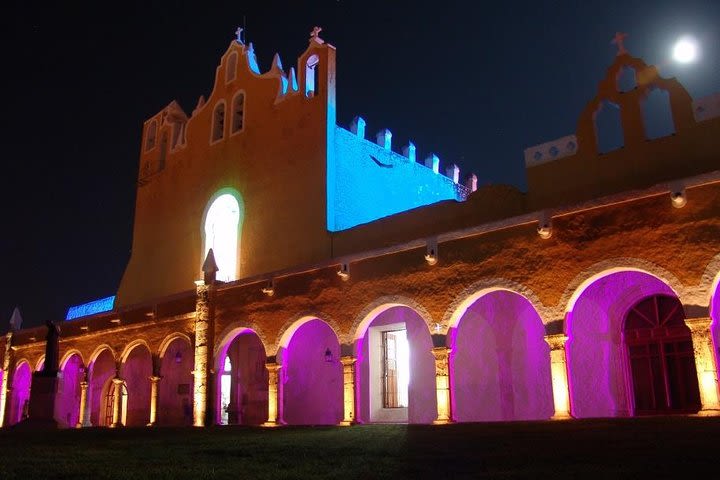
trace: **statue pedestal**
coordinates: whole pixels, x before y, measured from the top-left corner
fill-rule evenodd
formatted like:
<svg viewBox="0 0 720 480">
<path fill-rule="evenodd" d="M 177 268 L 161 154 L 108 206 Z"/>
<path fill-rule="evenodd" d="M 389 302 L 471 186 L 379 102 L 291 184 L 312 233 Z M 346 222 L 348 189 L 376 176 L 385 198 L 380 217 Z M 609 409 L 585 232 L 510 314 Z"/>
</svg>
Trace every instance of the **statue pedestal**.
<svg viewBox="0 0 720 480">
<path fill-rule="evenodd" d="M 54 417 L 56 396 L 57 396 L 59 382 L 61 374 L 54 372 L 45 372 L 42 371 L 33 373 L 29 406 L 29 418 L 18 424 L 17 427 L 25 429 L 53 429 L 58 428 L 58 424 Z"/>
</svg>

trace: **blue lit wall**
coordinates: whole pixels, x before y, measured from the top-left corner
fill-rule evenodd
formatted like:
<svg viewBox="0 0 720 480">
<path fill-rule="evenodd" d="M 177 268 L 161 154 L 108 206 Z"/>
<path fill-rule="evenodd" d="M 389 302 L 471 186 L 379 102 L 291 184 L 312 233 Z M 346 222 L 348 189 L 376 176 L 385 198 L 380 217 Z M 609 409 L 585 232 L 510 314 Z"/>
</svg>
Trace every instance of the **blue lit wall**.
<svg viewBox="0 0 720 480">
<path fill-rule="evenodd" d="M 80 305 L 70 307 L 67 312 L 66 319 L 64 320 L 69 320 L 112 310 L 116 296 L 110 296 L 105 298 L 100 299 Z"/>
<path fill-rule="evenodd" d="M 368 140 L 362 139 L 349 131 L 336 126 L 334 134 L 334 151 L 328 152 L 328 230 L 338 231 L 404 211 L 445 200 L 461 200 L 461 189 L 450 179 L 444 175 L 435 173 L 420 162 L 412 162 L 404 156 L 383 148 Z"/>
</svg>

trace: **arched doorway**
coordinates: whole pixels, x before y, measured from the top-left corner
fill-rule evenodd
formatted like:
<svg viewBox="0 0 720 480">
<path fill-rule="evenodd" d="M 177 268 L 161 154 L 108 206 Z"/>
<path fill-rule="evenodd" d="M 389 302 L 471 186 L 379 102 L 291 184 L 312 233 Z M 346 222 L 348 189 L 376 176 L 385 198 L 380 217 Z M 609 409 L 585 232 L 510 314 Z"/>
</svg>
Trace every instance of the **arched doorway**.
<svg viewBox="0 0 720 480">
<path fill-rule="evenodd" d="M 62 375 L 60 379 L 55 410 L 55 417 L 61 427 L 73 428 L 77 425 L 80 414 L 80 401 L 81 389 L 80 384 L 84 375 L 84 367 L 82 359 L 79 354 L 75 353 L 67 358 L 61 366 Z"/>
<path fill-rule="evenodd" d="M 192 373 L 194 361 L 194 355 L 189 340 L 184 337 L 174 337 L 161 354 L 160 379 L 158 387 L 157 424 L 162 426 L 175 425 L 192 425 L 193 417 L 193 377 Z"/>
<path fill-rule="evenodd" d="M 137 343 L 126 355 L 123 363 L 121 367 L 121 377 L 124 381 L 127 387 L 127 423 L 123 422 L 126 426 L 146 426 L 150 419 L 150 401 L 151 387 L 150 378 L 153 374 L 152 358 L 150 352 L 145 344 Z"/>
<path fill-rule="evenodd" d="M 99 425 L 111 427 L 113 423 L 113 413 L 115 397 L 115 383 L 113 382 L 113 378 L 108 379 L 103 387 L 103 392 L 101 404 L 102 406 L 101 415 Z M 120 393 L 121 397 L 120 402 L 120 413 L 119 418 L 120 424 L 124 426 L 127 425 L 128 401 L 128 395 L 127 384 L 123 382 L 120 389 Z"/>
<path fill-rule="evenodd" d="M 219 352 L 216 367 L 217 376 L 216 387 L 215 418 L 217 423 L 223 425 L 233 424 L 250 425 L 259 425 L 268 420 L 268 375 L 265 367 L 266 357 L 264 345 L 256 333 L 250 329 L 240 329 L 228 335 L 229 340 Z"/>
<path fill-rule="evenodd" d="M 627 349 L 629 373 L 632 387 L 635 415 L 643 415 L 697 412 L 700 408 L 699 392 L 691 334 L 689 329 L 684 323 L 684 312 L 681 302 L 675 297 L 664 295 L 652 295 L 641 300 L 631 307 L 625 317 L 624 328 L 624 338 Z"/>
<path fill-rule="evenodd" d="M 362 322 L 356 335 L 355 346 L 357 361 L 356 379 L 358 404 L 357 417 L 360 422 L 386 422 L 431 423 L 437 418 L 437 401 L 435 371 L 435 361 L 432 351 L 433 344 L 429 329 L 424 319 L 412 308 L 405 305 L 387 304 L 375 308 Z"/>
<path fill-rule="evenodd" d="M 107 384 L 112 385 L 111 379 L 115 377 L 116 373 L 116 364 L 114 354 L 107 346 L 95 354 L 89 364 L 88 371 L 88 378 L 89 384 L 87 401 L 89 406 L 90 416 L 90 424 L 96 426 L 110 426 L 105 423 L 106 417 L 106 406 Z"/>
<path fill-rule="evenodd" d="M 280 420 L 290 425 L 336 425 L 343 419 L 343 373 L 340 358 L 340 347 L 336 333 L 330 325 L 318 318 L 309 317 L 296 322 L 281 338 L 278 360 L 282 365 L 280 380 Z"/>
<path fill-rule="evenodd" d="M 545 331 L 541 318 L 529 300 L 520 294 L 507 290 L 495 290 L 482 293 L 466 308 L 449 334 L 451 341 L 450 365 L 452 382 L 453 420 L 463 422 L 549 419 L 554 413 L 551 381 L 549 345 L 544 340 Z"/>
<path fill-rule="evenodd" d="M 8 425 L 14 425 L 27 418 L 28 418 L 30 391 L 32 374 L 30 366 L 25 360 L 16 367 L 12 380 L 12 385 L 10 394 L 9 417 Z"/>
</svg>

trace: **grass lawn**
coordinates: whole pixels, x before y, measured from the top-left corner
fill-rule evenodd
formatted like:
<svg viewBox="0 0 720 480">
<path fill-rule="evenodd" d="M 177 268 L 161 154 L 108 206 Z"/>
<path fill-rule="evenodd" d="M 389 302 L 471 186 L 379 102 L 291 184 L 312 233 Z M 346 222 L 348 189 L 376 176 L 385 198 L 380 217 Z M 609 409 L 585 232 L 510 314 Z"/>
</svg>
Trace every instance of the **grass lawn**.
<svg viewBox="0 0 720 480">
<path fill-rule="evenodd" d="M 470 424 L 439 426 L 369 425 L 346 427 L 286 427 L 273 429 L 242 427 L 123 429 L 114 430 L 97 428 L 36 432 L 7 429 L 0 431 L 0 479 L 78 478 L 171 479 L 235 478 L 240 479 L 322 478 L 359 479 L 392 478 L 671 478 L 692 477 L 704 471 L 714 472 L 704 478 L 716 478 L 720 464 L 720 417 L 676 417 Z"/>
</svg>

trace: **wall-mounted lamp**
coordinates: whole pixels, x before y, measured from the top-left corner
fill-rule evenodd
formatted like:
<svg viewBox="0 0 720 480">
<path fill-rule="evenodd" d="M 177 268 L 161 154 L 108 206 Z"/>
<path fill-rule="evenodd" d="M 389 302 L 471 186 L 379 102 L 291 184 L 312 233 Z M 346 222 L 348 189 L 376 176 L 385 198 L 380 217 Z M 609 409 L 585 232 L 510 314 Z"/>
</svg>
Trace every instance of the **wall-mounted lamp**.
<svg viewBox="0 0 720 480">
<path fill-rule="evenodd" d="M 551 224 L 548 220 L 547 222 L 540 223 L 537 228 L 537 232 L 539 236 L 543 239 L 547 239 L 551 237 L 552 235 L 552 228 Z"/>
<path fill-rule="evenodd" d="M 349 264 L 347 263 L 342 263 L 339 270 L 337 271 L 337 275 L 340 276 L 343 281 L 347 281 L 348 280 L 350 276 L 349 269 Z"/>
<path fill-rule="evenodd" d="M 426 253 L 424 257 L 427 263 L 432 266 L 436 264 L 438 260 L 438 248 L 437 241 L 433 239 L 428 241 L 426 247 Z"/>
<path fill-rule="evenodd" d="M 182 360 L 182 353 L 179 351 L 177 351 L 174 358 L 176 364 L 180 364 Z"/>
<path fill-rule="evenodd" d="M 334 363 L 333 353 L 332 352 L 330 348 L 328 347 L 325 352 L 324 356 L 325 358 L 325 362 L 330 363 Z"/>
<path fill-rule="evenodd" d="M 274 284 L 273 280 L 269 280 L 266 286 L 261 289 L 262 293 L 263 293 L 268 296 L 273 296 L 275 292 L 274 291 Z"/>
<path fill-rule="evenodd" d="M 687 200 L 684 189 L 683 190 L 675 191 L 671 193 L 671 200 L 673 207 L 677 208 L 681 208 L 685 206 L 687 202 Z"/>
</svg>

